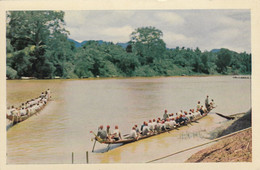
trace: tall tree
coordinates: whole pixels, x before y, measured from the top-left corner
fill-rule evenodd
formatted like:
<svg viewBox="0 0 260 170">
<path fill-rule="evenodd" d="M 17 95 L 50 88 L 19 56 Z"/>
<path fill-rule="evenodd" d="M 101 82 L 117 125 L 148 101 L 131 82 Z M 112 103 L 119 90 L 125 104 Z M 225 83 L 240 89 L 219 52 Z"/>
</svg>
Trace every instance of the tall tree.
<svg viewBox="0 0 260 170">
<path fill-rule="evenodd" d="M 222 48 L 218 53 L 217 55 L 217 59 L 216 64 L 218 67 L 218 71 L 221 73 L 225 73 L 227 72 L 227 68 L 230 64 L 232 56 L 231 51 L 227 49 Z"/>
<path fill-rule="evenodd" d="M 154 59 L 157 58 L 163 57 L 166 51 L 166 45 L 162 39 L 163 34 L 161 30 L 154 28 L 156 27 L 144 27 L 138 28 L 133 32 L 132 32 L 130 36 L 131 38 L 130 43 L 132 47 L 132 51 L 133 51 L 135 55 L 139 56 L 140 59 L 139 59 L 142 65 L 149 64 L 153 63 Z"/>
<path fill-rule="evenodd" d="M 55 69 L 50 57 L 45 54 L 48 49 L 50 44 L 53 40 L 57 38 L 57 35 L 62 35 L 66 37 L 68 32 L 64 28 L 64 22 L 63 18 L 65 13 L 61 11 L 12 11 L 7 13 L 7 19 L 8 23 L 7 32 L 7 39 L 9 39 L 14 51 L 19 51 L 23 50 L 28 47 L 33 47 L 33 51 L 30 52 L 28 56 L 24 55 L 22 56 L 31 63 L 31 68 L 32 76 L 39 77 L 37 78 L 51 77 Z M 13 57 L 13 64 L 17 63 Z M 19 75 L 23 75 L 23 73 L 19 73 Z M 21 57 L 16 58 L 20 59 Z"/>
</svg>

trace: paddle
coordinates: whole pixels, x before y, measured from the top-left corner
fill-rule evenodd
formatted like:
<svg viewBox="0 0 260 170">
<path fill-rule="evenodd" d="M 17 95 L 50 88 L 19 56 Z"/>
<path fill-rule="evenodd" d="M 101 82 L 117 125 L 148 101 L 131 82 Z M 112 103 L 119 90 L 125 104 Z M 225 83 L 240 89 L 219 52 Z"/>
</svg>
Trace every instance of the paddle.
<svg viewBox="0 0 260 170">
<path fill-rule="evenodd" d="M 224 114 L 218 113 L 216 111 L 216 114 L 220 116 L 229 120 L 231 120 L 235 119 L 235 117 L 223 115 Z"/>
<path fill-rule="evenodd" d="M 96 137 L 95 140 L 92 150 L 93 153 L 94 151 L 95 146 L 97 139 L 96 141 Z M 94 134 L 95 138 L 97 135 L 92 131 L 89 132 L 93 134 Z"/>
</svg>

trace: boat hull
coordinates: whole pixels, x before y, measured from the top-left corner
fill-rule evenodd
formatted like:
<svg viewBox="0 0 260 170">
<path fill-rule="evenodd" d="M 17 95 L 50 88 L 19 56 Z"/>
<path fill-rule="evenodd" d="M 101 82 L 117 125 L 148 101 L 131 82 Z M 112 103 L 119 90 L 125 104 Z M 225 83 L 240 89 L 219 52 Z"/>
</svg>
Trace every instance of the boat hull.
<svg viewBox="0 0 260 170">
<path fill-rule="evenodd" d="M 166 130 L 168 131 L 163 131 L 156 133 L 150 134 L 143 136 L 141 136 L 138 140 L 131 138 L 133 139 L 124 139 L 116 141 L 103 141 L 103 140 L 99 138 L 95 138 L 95 141 L 96 139 L 99 143 L 106 144 L 126 144 L 142 140 L 143 139 L 144 139 L 154 136 L 164 133 L 169 132 L 177 128 L 173 128 L 171 129 Z M 210 112 L 207 113 L 200 117 L 190 122 L 194 122 L 206 116 L 208 116 L 206 115 Z M 181 127 L 186 125 L 180 125 L 182 126 L 178 126 Z"/>
</svg>

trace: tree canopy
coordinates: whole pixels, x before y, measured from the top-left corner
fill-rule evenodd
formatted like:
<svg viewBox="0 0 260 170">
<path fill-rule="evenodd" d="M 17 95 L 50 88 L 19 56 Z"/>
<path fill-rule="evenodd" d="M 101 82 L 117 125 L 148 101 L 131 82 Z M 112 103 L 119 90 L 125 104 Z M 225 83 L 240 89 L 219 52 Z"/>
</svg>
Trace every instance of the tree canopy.
<svg viewBox="0 0 260 170">
<path fill-rule="evenodd" d="M 76 47 L 74 43 L 68 40 L 69 32 L 65 29 L 64 16 L 64 11 L 11 11 L 7 13 L 7 21 L 6 46 L 7 60 L 6 74 L 9 79 L 19 78 L 23 76 L 41 78 L 53 78 L 57 76 L 64 78 L 75 78 L 94 77 L 98 76 L 103 77 L 161 76 L 192 75 L 237 74 L 251 74 L 251 55 L 245 52 L 239 53 L 223 48 L 216 51 L 206 51 L 202 52 L 199 48 L 193 49 L 182 47 L 177 47 L 173 49 L 168 49 L 162 38 L 164 32 L 152 26 L 136 28 L 130 35 L 130 39 L 126 48 L 112 42 L 88 41 L 81 47 Z"/>
</svg>

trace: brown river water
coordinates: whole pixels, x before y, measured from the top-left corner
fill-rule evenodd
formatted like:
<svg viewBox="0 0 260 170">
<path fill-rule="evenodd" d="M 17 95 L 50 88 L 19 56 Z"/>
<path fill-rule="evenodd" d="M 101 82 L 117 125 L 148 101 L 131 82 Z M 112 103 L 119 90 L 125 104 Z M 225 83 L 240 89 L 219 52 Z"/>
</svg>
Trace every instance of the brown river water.
<svg viewBox="0 0 260 170">
<path fill-rule="evenodd" d="M 19 124 L 14 126 L 7 131 L 7 164 L 43 164 L 47 163 L 68 164 L 72 162 L 72 152 L 74 152 L 74 163 L 78 164 L 82 164 L 86 163 L 86 151 L 88 151 L 89 157 L 89 163 L 144 163 L 175 152 L 209 141 L 206 137 L 209 131 L 221 125 L 225 120 L 213 113 L 218 112 L 226 115 L 248 111 L 251 106 L 251 79 L 235 79 L 230 76 L 215 76 L 211 77 L 173 77 L 151 78 L 103 79 L 65 80 L 7 80 L 7 105 L 13 105 L 18 106 L 20 103 L 37 96 L 44 90 L 51 89 L 53 98 L 40 113 Z M 91 130 L 96 131 L 99 125 L 110 125 L 113 131 L 115 125 L 118 125 L 122 134 L 126 134 L 130 132 L 132 126 L 135 124 L 141 125 L 143 121 L 162 116 L 165 109 L 174 113 L 180 110 L 187 110 L 191 108 L 195 108 L 198 100 L 204 103 L 206 95 L 214 99 L 217 106 L 208 116 L 198 121 L 198 123 L 193 123 L 179 129 L 175 130 L 133 143 L 121 146 L 117 145 L 111 146 L 107 153 L 107 145 L 96 143 L 95 152 L 91 153 L 93 145 Z M 155 162 L 183 162 L 193 153 L 199 149 L 196 149 Z"/>
</svg>

